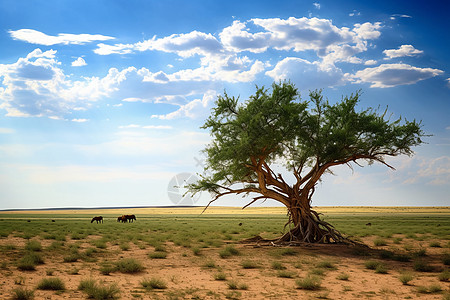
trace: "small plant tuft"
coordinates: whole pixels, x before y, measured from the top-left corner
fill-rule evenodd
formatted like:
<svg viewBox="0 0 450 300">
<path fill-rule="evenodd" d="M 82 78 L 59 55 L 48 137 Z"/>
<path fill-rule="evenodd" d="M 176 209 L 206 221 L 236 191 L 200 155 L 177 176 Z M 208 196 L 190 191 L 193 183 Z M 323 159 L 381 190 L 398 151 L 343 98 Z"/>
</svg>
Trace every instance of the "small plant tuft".
<svg viewBox="0 0 450 300">
<path fill-rule="evenodd" d="M 126 258 L 116 262 L 116 268 L 119 272 L 126 273 L 136 273 L 140 272 L 145 269 L 144 268 L 141 262 L 133 258 Z"/>
<path fill-rule="evenodd" d="M 43 278 L 38 284 L 37 289 L 44 290 L 65 290 L 65 285 L 63 281 L 59 278 L 57 277 L 51 278 Z"/>
<path fill-rule="evenodd" d="M 400 283 L 401 281 L 403 285 L 409 285 L 409 282 L 413 280 L 414 278 L 413 274 L 409 272 L 405 272 L 399 276 Z"/>
<path fill-rule="evenodd" d="M 141 285 L 145 288 L 148 289 L 166 289 L 167 287 L 167 283 L 163 280 L 155 277 L 150 279 L 147 278 L 141 281 Z"/>
<path fill-rule="evenodd" d="M 34 299 L 34 292 L 33 290 L 29 290 L 22 288 L 18 288 L 13 290 L 13 295 L 12 299 L 15 300 L 29 300 Z"/>
<path fill-rule="evenodd" d="M 308 275 L 308 276 L 302 279 L 300 279 L 296 280 L 296 285 L 298 289 L 313 290 L 317 290 L 321 288 L 321 281 L 320 277 L 313 275 Z"/>
</svg>

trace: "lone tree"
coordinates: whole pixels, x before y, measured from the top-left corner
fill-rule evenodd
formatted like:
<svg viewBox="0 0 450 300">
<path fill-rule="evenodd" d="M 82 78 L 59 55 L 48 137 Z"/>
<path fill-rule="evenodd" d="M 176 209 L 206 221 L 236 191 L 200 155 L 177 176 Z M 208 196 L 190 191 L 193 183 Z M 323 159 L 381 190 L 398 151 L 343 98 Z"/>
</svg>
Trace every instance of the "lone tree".
<svg viewBox="0 0 450 300">
<path fill-rule="evenodd" d="M 205 209 L 213 202 L 223 196 L 233 194 L 249 194 L 253 197 L 243 208 L 263 199 L 274 199 L 287 207 L 289 231 L 277 240 L 280 242 L 290 241 L 317 242 L 342 242 L 346 240 L 332 225 L 321 219 L 319 214 L 310 207 L 315 188 L 322 175 L 330 171 L 333 166 L 346 165 L 352 168 L 352 163 L 359 165 L 361 161 L 381 163 L 393 169 L 384 159 L 389 156 L 413 155 L 412 147 L 421 144 L 424 133 L 419 122 L 399 119 L 391 120 L 386 116 L 386 111 L 380 112 L 371 108 L 357 111 L 355 106 L 359 103 L 360 92 L 355 93 L 335 104 L 331 104 L 322 98 L 321 91 L 310 92 L 310 101 L 302 101 L 296 88 L 289 81 L 272 85 L 272 94 L 266 88 L 258 88 L 255 94 L 244 103 L 239 103 L 238 98 L 230 97 L 225 93 L 217 99 L 211 114 L 202 127 L 210 130 L 212 141 L 204 150 L 206 156 L 205 173 L 198 182 L 189 186 L 190 192 L 208 191 L 214 195 Z M 283 165 L 292 175 L 292 179 L 288 180 L 273 170 L 276 165 Z"/>
</svg>

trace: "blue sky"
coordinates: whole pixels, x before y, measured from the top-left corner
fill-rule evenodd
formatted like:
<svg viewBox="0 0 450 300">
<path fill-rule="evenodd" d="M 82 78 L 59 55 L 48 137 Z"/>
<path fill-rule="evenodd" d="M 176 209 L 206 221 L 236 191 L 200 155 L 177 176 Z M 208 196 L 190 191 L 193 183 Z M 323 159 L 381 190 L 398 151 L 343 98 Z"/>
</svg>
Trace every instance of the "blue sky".
<svg viewBox="0 0 450 300">
<path fill-rule="evenodd" d="M 219 94 L 239 95 L 243 101 L 255 91 L 255 86 L 270 86 L 272 82 L 288 79 L 295 83 L 306 100 L 309 90 L 323 87 L 323 94 L 332 102 L 360 89 L 363 93 L 361 107 L 387 107 L 393 117 L 422 120 L 424 130 L 433 136 L 426 138 L 426 144 L 415 149 L 415 156 L 388 159 L 397 170 L 393 171 L 381 165 L 334 169 L 336 176 L 325 176 L 313 199 L 313 205 L 450 205 L 450 75 L 448 2 L 441 1 L 363 1 L 123 1 L 97 0 L 59 1 L 55 0 L 35 1 L 0 0 L 0 209 L 19 208 L 131 206 L 187 204 L 178 191 L 171 189 L 171 183 L 183 180 L 200 171 L 204 158 L 200 152 L 209 141 L 209 134 L 200 128 Z M 216 205 L 243 205 L 245 200 L 232 197 L 217 201 Z M 205 205 L 210 195 L 203 194 L 193 202 L 197 205 Z"/>
</svg>

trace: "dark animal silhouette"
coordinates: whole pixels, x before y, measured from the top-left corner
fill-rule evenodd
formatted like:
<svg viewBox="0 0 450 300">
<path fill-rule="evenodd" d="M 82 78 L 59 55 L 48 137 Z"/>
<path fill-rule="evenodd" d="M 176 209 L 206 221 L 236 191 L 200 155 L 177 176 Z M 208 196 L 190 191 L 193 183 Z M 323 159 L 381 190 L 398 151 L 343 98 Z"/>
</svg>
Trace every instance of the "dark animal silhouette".
<svg viewBox="0 0 450 300">
<path fill-rule="evenodd" d="M 117 222 L 122 222 L 123 223 L 127 222 L 127 220 L 125 216 L 123 215 L 124 216 L 120 216 L 117 218 Z"/>
<path fill-rule="evenodd" d="M 372 224 L 370 222 L 365 225 L 367 226 L 371 226 Z"/>
<path fill-rule="evenodd" d="M 92 224 L 95 220 L 98 225 L 99 221 L 101 223 L 103 223 L 103 217 L 101 216 L 97 216 L 93 218 L 92 218 L 91 222 Z"/>
<path fill-rule="evenodd" d="M 133 220 L 137 220 L 136 219 L 135 215 L 125 215 L 121 217 L 125 217 L 127 219 L 125 220 L 129 222 L 133 222 Z"/>
</svg>

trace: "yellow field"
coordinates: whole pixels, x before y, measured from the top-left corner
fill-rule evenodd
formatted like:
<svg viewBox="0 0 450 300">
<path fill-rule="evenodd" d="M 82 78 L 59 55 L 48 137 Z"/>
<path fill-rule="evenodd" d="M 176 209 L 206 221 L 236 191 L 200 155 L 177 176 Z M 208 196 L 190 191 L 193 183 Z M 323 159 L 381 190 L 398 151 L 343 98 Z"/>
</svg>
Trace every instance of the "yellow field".
<svg viewBox="0 0 450 300">
<path fill-rule="evenodd" d="M 204 207 L 166 207 L 162 208 L 128 208 L 106 209 L 81 209 L 59 210 L 40 210 L 18 211 L 1 211 L 0 214 L 69 214 L 73 215 L 80 214 L 97 215 L 101 214 L 108 215 L 136 214 L 145 215 L 153 215 L 158 214 L 162 215 L 179 214 L 197 215 L 203 213 Z M 332 207 L 314 207 L 318 212 L 326 214 L 341 214 L 376 213 L 385 214 L 406 213 L 439 214 L 450 214 L 450 207 L 374 207 L 334 206 Z M 286 214 L 286 208 L 282 207 L 249 207 L 243 210 L 241 207 L 232 207 L 210 206 L 203 214 L 208 215 L 225 214 L 229 214 L 233 215 L 238 214 Z"/>
</svg>

